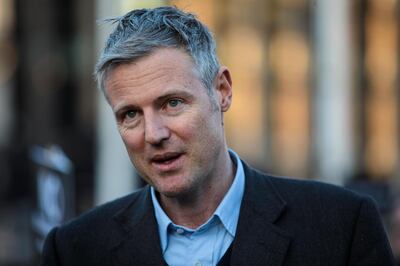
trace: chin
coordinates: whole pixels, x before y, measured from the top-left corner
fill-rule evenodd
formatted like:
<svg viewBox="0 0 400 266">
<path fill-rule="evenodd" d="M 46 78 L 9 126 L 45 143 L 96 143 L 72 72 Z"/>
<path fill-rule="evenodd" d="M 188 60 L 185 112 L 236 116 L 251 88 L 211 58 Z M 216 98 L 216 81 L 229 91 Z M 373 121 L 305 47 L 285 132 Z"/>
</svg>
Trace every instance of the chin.
<svg viewBox="0 0 400 266">
<path fill-rule="evenodd" d="M 163 191 L 158 193 L 162 194 L 161 195 L 167 198 L 175 198 L 179 197 L 180 193 L 178 193 L 174 191 Z"/>
<path fill-rule="evenodd" d="M 186 193 L 184 193 L 180 190 L 173 189 L 167 190 L 169 189 L 162 189 L 157 191 L 159 192 L 159 193 L 166 197 L 171 198 L 175 198 L 180 196 Z"/>
<path fill-rule="evenodd" d="M 155 187 L 155 188 L 159 193 L 168 198 L 175 198 L 184 197 L 188 195 L 190 195 L 190 191 L 188 188 L 184 187 L 173 187 L 169 188 L 163 187 Z"/>
</svg>

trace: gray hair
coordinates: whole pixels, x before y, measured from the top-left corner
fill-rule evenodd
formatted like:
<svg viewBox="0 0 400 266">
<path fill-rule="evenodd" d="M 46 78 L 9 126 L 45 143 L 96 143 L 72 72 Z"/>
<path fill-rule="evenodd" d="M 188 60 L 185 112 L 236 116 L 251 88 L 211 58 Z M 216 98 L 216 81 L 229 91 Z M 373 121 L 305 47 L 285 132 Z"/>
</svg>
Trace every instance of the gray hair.
<svg viewBox="0 0 400 266">
<path fill-rule="evenodd" d="M 121 17 L 107 19 L 106 21 L 118 24 L 110 35 L 106 42 L 105 47 L 101 54 L 95 69 L 95 77 L 99 87 L 106 96 L 105 83 L 108 73 L 119 64 L 132 62 L 149 54 L 159 48 L 167 47 L 182 48 L 192 57 L 199 73 L 202 82 L 207 89 L 207 92 L 212 96 L 212 89 L 214 80 L 218 72 L 220 66 L 216 52 L 216 45 L 211 33 L 205 25 L 203 24 L 192 14 L 184 12 L 174 7 L 160 7 L 152 9 L 140 9 L 131 11 Z"/>
</svg>

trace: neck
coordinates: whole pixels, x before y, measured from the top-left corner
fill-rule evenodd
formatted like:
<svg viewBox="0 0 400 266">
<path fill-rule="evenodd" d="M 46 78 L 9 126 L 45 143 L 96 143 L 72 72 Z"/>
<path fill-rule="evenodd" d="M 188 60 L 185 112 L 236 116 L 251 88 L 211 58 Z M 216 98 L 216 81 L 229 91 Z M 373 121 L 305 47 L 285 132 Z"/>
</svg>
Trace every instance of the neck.
<svg viewBox="0 0 400 266">
<path fill-rule="evenodd" d="M 213 214 L 232 184 L 236 170 L 235 166 L 230 158 L 228 151 L 226 150 L 218 167 L 218 171 L 212 171 L 209 176 L 205 178 L 206 182 L 198 185 L 198 189 L 179 197 L 170 198 L 163 195 L 159 195 L 160 203 L 166 213 L 174 223 L 183 226 L 194 229 L 205 223 Z"/>
</svg>

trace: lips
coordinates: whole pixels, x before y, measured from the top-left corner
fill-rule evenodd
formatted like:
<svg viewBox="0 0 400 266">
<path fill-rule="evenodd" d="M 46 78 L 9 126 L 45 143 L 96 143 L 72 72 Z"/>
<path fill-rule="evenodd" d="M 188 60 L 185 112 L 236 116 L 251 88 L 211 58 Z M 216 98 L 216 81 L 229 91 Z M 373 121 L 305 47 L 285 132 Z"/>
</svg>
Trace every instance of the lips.
<svg viewBox="0 0 400 266">
<path fill-rule="evenodd" d="M 183 163 L 183 153 L 177 152 L 169 152 L 165 153 L 156 155 L 153 156 L 150 161 L 152 166 L 161 172 L 166 172 L 178 170 L 182 165 Z"/>
</svg>

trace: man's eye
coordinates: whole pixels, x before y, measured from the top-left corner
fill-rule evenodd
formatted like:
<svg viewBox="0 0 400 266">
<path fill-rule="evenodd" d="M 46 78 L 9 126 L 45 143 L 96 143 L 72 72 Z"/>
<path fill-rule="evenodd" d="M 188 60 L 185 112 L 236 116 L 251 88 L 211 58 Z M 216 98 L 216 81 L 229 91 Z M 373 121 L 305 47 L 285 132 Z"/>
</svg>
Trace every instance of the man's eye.
<svg viewBox="0 0 400 266">
<path fill-rule="evenodd" d="M 125 115 L 126 118 L 131 119 L 135 118 L 137 114 L 137 111 L 131 110 L 130 110 L 126 112 Z"/>
<path fill-rule="evenodd" d="M 168 101 L 168 105 L 171 107 L 176 107 L 182 103 L 182 100 L 178 99 L 172 99 Z"/>
</svg>

